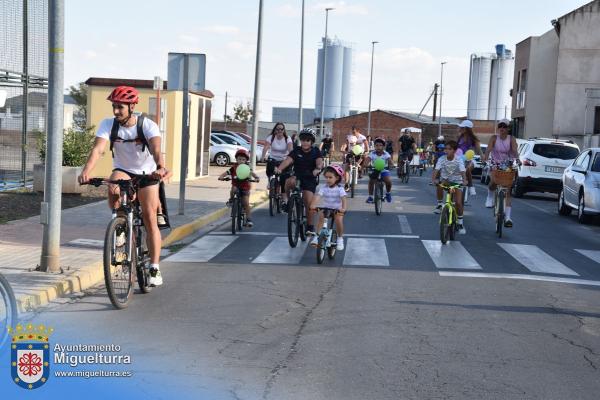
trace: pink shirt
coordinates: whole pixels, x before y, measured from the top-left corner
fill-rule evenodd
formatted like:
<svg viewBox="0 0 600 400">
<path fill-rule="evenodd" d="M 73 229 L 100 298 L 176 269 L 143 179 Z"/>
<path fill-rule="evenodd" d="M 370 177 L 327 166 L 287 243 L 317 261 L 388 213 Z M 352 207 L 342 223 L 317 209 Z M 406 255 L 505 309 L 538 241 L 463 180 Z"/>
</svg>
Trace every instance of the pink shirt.
<svg viewBox="0 0 600 400">
<path fill-rule="evenodd" d="M 509 134 L 505 139 L 501 139 L 500 135 L 498 133 L 491 153 L 491 157 L 494 161 L 499 162 L 505 161 L 511 158 L 511 148 L 512 138 Z"/>
</svg>

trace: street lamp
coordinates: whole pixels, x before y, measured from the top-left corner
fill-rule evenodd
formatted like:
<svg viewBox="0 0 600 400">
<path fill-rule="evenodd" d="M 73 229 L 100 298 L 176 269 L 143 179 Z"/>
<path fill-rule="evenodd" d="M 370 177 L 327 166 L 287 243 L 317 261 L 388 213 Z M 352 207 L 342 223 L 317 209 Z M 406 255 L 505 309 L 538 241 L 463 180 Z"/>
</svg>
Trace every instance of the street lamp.
<svg viewBox="0 0 600 400">
<path fill-rule="evenodd" d="M 303 125 L 303 104 L 302 106 L 303 100 L 303 64 L 304 42 L 304 34 L 305 4 L 305 0 L 302 0 L 302 9 L 301 30 L 301 34 L 300 67 L 299 100 L 299 111 L 298 118 L 299 116 L 298 127 L 298 132 L 302 131 Z"/>
<path fill-rule="evenodd" d="M 443 88 L 443 76 L 444 66 L 447 62 L 443 61 L 445 62 L 441 62 L 441 69 L 440 90 L 440 96 L 439 94 L 440 100 L 440 111 L 438 123 L 438 136 L 442 136 L 442 108 Z"/>
<path fill-rule="evenodd" d="M 380 42 L 374 41 L 372 43 L 372 57 L 371 64 L 370 85 L 369 96 L 368 117 L 367 136 L 370 136 L 371 132 L 371 107 L 372 91 L 373 75 L 374 53 L 374 45 Z"/>
<path fill-rule="evenodd" d="M 328 38 L 327 40 L 328 32 L 328 15 L 329 11 L 334 10 L 334 8 L 329 7 L 325 9 L 326 13 L 325 36 L 324 40 L 323 59 L 322 81 L 321 102 L 321 113 L 320 120 L 321 130 L 320 134 L 323 138 L 324 130 L 324 120 L 325 96 L 326 74 L 327 52 Z"/>
<path fill-rule="evenodd" d="M 255 79 L 253 105 L 252 125 L 251 152 L 251 168 L 254 170 L 256 166 L 256 162 L 257 156 L 256 152 L 257 146 L 257 139 L 259 126 L 258 121 L 259 117 L 260 85 L 261 47 L 262 49 L 262 33 L 263 1 L 261 0 L 259 2 L 258 26 L 257 41 Z"/>
</svg>

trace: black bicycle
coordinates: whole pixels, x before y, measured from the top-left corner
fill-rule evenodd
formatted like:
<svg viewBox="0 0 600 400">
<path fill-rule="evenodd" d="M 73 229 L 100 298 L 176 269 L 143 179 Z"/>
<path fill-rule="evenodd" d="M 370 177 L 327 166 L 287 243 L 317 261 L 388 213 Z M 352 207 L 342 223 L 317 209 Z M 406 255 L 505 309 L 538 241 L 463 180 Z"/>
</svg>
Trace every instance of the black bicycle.
<svg viewBox="0 0 600 400">
<path fill-rule="evenodd" d="M 268 186 L 269 196 L 269 210 L 270 216 L 281 213 L 282 197 L 280 189 L 280 180 L 278 175 L 273 174 L 269 178 Z M 274 167 L 278 167 L 282 161 L 279 161 L 269 158 L 267 163 L 273 163 Z"/>
<path fill-rule="evenodd" d="M 407 183 L 409 182 L 410 174 L 409 167 L 410 169 L 410 162 L 411 162 L 410 158 L 408 158 L 404 159 L 401 153 L 399 160 L 398 159 L 399 162 L 397 172 L 398 176 L 403 183 Z"/>
<path fill-rule="evenodd" d="M 307 218 L 301 186 L 300 178 L 296 178 L 296 185 L 291 193 L 287 204 L 288 214 L 288 240 L 291 247 L 296 247 L 298 242 L 299 237 L 302 241 L 306 241 Z"/>
<path fill-rule="evenodd" d="M 18 317 L 18 313 L 16 301 L 14 293 L 7 279 L 0 273 L 0 353 L 1 353 L 8 338 L 9 328 L 13 328 L 17 325 Z"/>
<path fill-rule="evenodd" d="M 242 231 L 247 222 L 247 216 L 243 205 L 241 193 L 240 189 L 234 186 L 233 194 L 228 203 L 231 208 L 231 230 L 233 235 Z M 254 182 L 258 182 L 258 180 L 252 179 L 247 179 L 243 181 Z M 226 177 L 221 180 L 225 181 L 229 181 L 233 178 L 230 177 Z"/>
<path fill-rule="evenodd" d="M 372 166 L 367 169 L 368 176 L 372 176 L 373 172 L 377 172 L 377 180 L 375 183 L 373 201 L 374 202 L 376 215 L 380 216 L 382 212 L 382 208 L 384 200 L 384 186 L 385 184 L 381 175 L 381 171 L 376 171 Z"/>
<path fill-rule="evenodd" d="M 149 293 L 153 287 L 149 284 L 150 274 L 150 259 L 146 241 L 146 232 L 142 216 L 141 206 L 136 195 L 142 180 L 153 180 L 148 177 L 135 177 L 130 180 L 109 180 L 102 178 L 93 178 L 87 183 L 96 187 L 113 184 L 120 187 L 120 205 L 117 210 L 113 210 L 112 217 L 105 233 L 103 257 L 105 283 L 109 299 L 116 309 L 123 309 L 127 307 L 133 295 L 134 277 L 134 270 L 141 293 Z"/>
</svg>

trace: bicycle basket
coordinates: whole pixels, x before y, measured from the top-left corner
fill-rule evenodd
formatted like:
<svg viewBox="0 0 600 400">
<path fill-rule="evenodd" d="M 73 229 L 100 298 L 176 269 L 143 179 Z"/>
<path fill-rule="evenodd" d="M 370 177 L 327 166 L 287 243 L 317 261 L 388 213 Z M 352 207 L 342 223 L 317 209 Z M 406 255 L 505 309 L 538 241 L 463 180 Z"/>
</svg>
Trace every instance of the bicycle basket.
<svg viewBox="0 0 600 400">
<path fill-rule="evenodd" d="M 512 187 L 516 171 L 511 171 L 493 170 L 492 175 L 494 182 L 498 185 L 505 187 Z"/>
</svg>

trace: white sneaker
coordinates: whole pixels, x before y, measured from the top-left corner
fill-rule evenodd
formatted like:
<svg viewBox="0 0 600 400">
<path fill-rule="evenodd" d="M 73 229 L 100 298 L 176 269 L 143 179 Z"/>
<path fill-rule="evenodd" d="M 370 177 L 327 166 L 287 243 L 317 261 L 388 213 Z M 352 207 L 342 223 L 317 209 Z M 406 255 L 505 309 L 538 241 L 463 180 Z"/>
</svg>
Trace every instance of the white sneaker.
<svg viewBox="0 0 600 400">
<path fill-rule="evenodd" d="M 310 246 L 315 247 L 319 246 L 318 245 L 318 238 L 315 234 L 310 242 Z"/>
<path fill-rule="evenodd" d="M 469 195 L 471 196 L 475 196 L 476 194 L 476 190 L 474 186 L 470 186 L 472 187 L 469 187 Z"/>
<path fill-rule="evenodd" d="M 485 204 L 485 207 L 488 208 L 493 208 L 494 206 L 494 199 L 490 197 L 487 197 Z"/>
<path fill-rule="evenodd" d="M 435 208 L 434 211 L 435 214 L 440 214 L 442 209 L 443 205 L 442 203 L 438 203 Z"/>
<path fill-rule="evenodd" d="M 124 245 L 126 241 L 126 234 L 127 233 L 123 232 L 122 233 L 116 236 L 115 245 L 116 247 L 120 247 Z"/>
<path fill-rule="evenodd" d="M 340 251 L 343 251 L 344 249 L 344 241 L 343 237 L 339 237 L 338 239 L 337 237 L 337 242 L 336 249 Z"/>
<path fill-rule="evenodd" d="M 159 286 L 163 284 L 163 281 L 160 270 L 155 268 L 151 268 L 150 270 L 150 274 L 149 285 L 152 286 Z"/>
<path fill-rule="evenodd" d="M 465 235 L 466 234 L 466 230 L 464 226 L 464 224 L 458 224 L 458 230 L 459 234 Z"/>
</svg>

